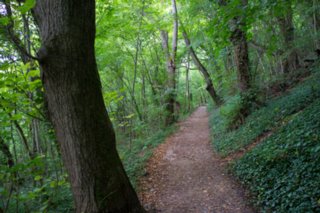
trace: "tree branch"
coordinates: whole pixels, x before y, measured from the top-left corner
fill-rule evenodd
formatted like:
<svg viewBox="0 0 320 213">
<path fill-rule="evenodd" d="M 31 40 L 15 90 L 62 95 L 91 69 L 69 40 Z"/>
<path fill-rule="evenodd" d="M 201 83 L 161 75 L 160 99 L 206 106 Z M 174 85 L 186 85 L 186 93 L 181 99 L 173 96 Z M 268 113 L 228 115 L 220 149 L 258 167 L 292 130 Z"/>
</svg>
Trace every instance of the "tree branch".
<svg viewBox="0 0 320 213">
<path fill-rule="evenodd" d="M 8 38 L 14 45 L 19 53 L 19 54 L 21 58 L 24 63 L 28 63 L 30 60 L 31 59 L 35 60 L 39 60 L 39 58 L 32 55 L 24 48 L 22 42 L 15 32 L 14 31 L 14 22 L 12 16 L 12 10 L 10 4 L 10 0 L 6 1 L 3 1 L 5 8 L 8 19 L 9 17 L 9 22 L 6 27 L 7 35 L 8 33 Z"/>
</svg>

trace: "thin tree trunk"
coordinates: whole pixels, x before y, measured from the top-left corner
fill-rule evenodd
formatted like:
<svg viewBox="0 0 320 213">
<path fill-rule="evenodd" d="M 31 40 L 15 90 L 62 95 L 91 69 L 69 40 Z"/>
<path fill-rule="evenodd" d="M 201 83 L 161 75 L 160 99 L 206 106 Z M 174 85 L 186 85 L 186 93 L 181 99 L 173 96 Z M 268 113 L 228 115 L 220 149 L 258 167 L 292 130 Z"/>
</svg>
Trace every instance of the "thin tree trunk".
<svg viewBox="0 0 320 213">
<path fill-rule="evenodd" d="M 5 142 L 1 136 L 0 139 L 0 150 L 7 159 L 7 164 L 10 169 L 13 165 L 14 167 L 14 160 L 13 156 L 10 151 L 9 147 Z"/>
<path fill-rule="evenodd" d="M 31 131 L 32 135 L 33 149 L 33 155 L 36 155 L 36 153 L 40 153 L 42 152 L 40 135 L 39 130 L 40 123 L 38 119 L 32 118 L 32 120 L 30 126 Z M 23 24 L 24 28 L 24 44 L 27 54 L 31 55 L 31 42 L 30 37 L 31 37 L 28 17 L 26 15 L 22 15 Z M 28 95 L 31 102 L 35 101 L 34 100 L 34 93 L 29 91 Z M 30 63 L 30 67 L 35 65 L 34 60 L 30 59 L 29 60 L 28 62 L 24 62 L 24 64 L 29 63 Z M 32 83 L 34 81 L 37 79 L 33 77 L 29 79 Z M 42 93 L 41 89 L 38 89 L 37 93 L 42 94 Z M 27 69 L 28 74 L 31 69 Z"/>
<path fill-rule="evenodd" d="M 147 107 L 147 103 L 146 90 L 145 74 L 143 72 L 142 79 L 142 87 L 141 91 L 142 103 L 144 109 L 148 108 Z M 146 112 L 144 115 L 144 119 L 147 119 L 148 114 Z"/>
<path fill-rule="evenodd" d="M 190 112 L 191 108 L 191 103 L 190 88 L 189 78 L 190 66 L 190 54 L 189 52 L 187 59 L 186 77 L 186 88 L 187 104 L 187 112 Z"/>
<path fill-rule="evenodd" d="M 197 67 L 204 77 L 206 84 L 206 89 L 213 100 L 217 106 L 220 106 L 223 102 L 220 96 L 217 94 L 212 82 L 209 72 L 207 70 L 201 62 L 195 52 L 192 46 L 191 45 L 189 38 L 183 26 L 182 26 L 184 41 L 185 39 L 185 43 L 190 53 L 194 63 Z"/>
<path fill-rule="evenodd" d="M 132 101 L 131 102 L 133 105 L 138 116 L 138 118 L 141 122 L 143 120 L 141 112 L 138 104 L 134 94 L 131 89 L 130 86 L 131 85 L 126 84 L 123 80 L 122 78 L 123 85 L 128 89 L 128 92 L 130 96 Z"/>
<path fill-rule="evenodd" d="M 174 19 L 173 26 L 172 48 L 171 54 L 169 50 L 168 37 L 168 32 L 161 30 L 162 46 L 166 56 L 166 62 L 168 74 L 168 91 L 166 103 L 166 108 L 167 114 L 165 123 L 167 127 L 168 126 L 174 123 L 176 119 L 175 116 L 175 107 L 174 107 L 176 100 L 175 102 L 176 90 L 176 78 L 175 80 L 176 73 L 175 75 L 176 69 L 176 64 L 175 64 L 177 48 L 178 30 L 178 23 L 176 1 L 172 0 L 172 10 Z"/>
<path fill-rule="evenodd" d="M 155 96 L 157 95 L 157 91 L 153 82 L 151 78 L 150 71 L 143 56 L 142 57 L 142 61 L 145 68 L 145 71 L 146 77 L 150 85 L 152 93 L 154 97 L 155 102 L 157 103 L 156 97 Z"/>
<path fill-rule="evenodd" d="M 76 212 L 80 213 L 85 212 L 144 212 L 125 172 L 116 149 L 115 134 L 103 100 L 100 81 L 96 63 L 94 50 L 95 30 L 95 0 L 38 0 L 33 12 L 39 26 L 42 45 L 38 53 L 43 83 L 48 104 L 49 115 L 54 127 L 57 139 L 61 145 L 61 154 L 68 173 L 75 203 Z"/>
<path fill-rule="evenodd" d="M 142 1 L 142 5 L 138 29 L 138 33 L 136 43 L 136 50 L 134 58 L 134 76 L 132 88 L 132 97 L 135 97 L 135 88 L 137 76 L 138 68 L 138 64 L 139 56 L 141 49 L 142 42 L 140 38 L 140 31 L 141 29 L 144 12 L 145 3 L 144 0 Z M 134 105 L 136 106 L 137 111 L 140 122 L 141 121 L 143 120 L 143 117 L 140 112 L 138 104 L 136 100 L 136 98 L 133 98 Z"/>
<path fill-rule="evenodd" d="M 177 11 L 176 0 L 172 0 L 172 9 L 174 21 L 173 30 L 172 47 L 172 59 L 175 66 L 176 55 L 177 51 L 178 32 L 178 15 Z"/>
<path fill-rule="evenodd" d="M 34 154 L 31 150 L 29 146 L 27 138 L 24 133 L 22 128 L 17 121 L 13 121 L 14 124 L 16 128 L 18 133 L 20 136 L 26 150 L 30 159 L 33 159 L 35 157 Z"/>
</svg>

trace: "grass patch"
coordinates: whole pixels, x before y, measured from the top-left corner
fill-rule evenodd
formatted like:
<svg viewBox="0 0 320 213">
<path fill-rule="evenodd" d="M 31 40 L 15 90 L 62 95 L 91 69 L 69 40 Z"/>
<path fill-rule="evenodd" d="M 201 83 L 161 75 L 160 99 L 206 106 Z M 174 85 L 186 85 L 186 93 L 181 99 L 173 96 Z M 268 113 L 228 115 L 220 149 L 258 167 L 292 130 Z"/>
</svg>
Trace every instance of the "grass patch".
<svg viewBox="0 0 320 213">
<path fill-rule="evenodd" d="M 279 127 L 292 115 L 302 110 L 308 106 L 313 102 L 320 97 L 320 73 L 316 72 L 307 79 L 281 97 L 278 97 L 267 102 L 265 107 L 260 108 L 247 117 L 245 123 L 237 129 L 233 131 L 228 131 L 228 117 L 224 115 L 225 112 L 232 111 L 238 101 L 236 97 L 232 99 L 218 110 L 213 111 L 210 117 L 210 124 L 214 147 L 223 157 L 233 152 L 237 151 L 253 142 L 255 138 L 256 138 L 264 133 Z"/>
<path fill-rule="evenodd" d="M 130 151 L 127 145 L 118 145 L 118 149 L 120 156 L 130 180 L 134 187 L 137 188 L 137 182 L 138 178 L 142 176 L 144 173 L 145 164 L 151 156 L 153 152 L 153 149 L 163 142 L 167 136 L 171 134 L 176 130 L 176 126 L 172 126 L 156 133 L 152 136 L 146 139 L 138 139 L 132 142 L 132 146 Z"/>
</svg>

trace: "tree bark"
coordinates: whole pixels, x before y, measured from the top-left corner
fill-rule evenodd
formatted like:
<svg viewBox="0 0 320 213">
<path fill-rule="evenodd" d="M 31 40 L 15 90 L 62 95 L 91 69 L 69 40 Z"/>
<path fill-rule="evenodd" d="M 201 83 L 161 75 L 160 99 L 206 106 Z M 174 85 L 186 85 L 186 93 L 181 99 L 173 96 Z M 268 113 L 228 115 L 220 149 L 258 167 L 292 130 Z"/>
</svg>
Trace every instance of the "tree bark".
<svg viewBox="0 0 320 213">
<path fill-rule="evenodd" d="M 246 32 L 241 28 L 246 25 L 245 24 L 244 18 L 239 16 L 235 16 L 229 23 L 229 27 L 231 30 L 231 35 L 230 40 L 232 43 L 234 48 L 235 60 L 237 68 L 238 81 L 239 85 L 240 92 L 245 92 L 249 89 L 251 88 L 250 75 L 249 57 L 248 50 L 248 45 L 246 36 Z M 227 5 L 227 1 L 225 0 L 219 0 L 220 7 L 221 6 L 225 6 Z M 244 8 L 248 3 L 247 0 L 241 0 L 241 3 Z"/>
<path fill-rule="evenodd" d="M 238 73 L 239 87 L 241 92 L 245 92 L 246 91 L 251 87 L 250 82 L 250 74 L 249 61 L 248 50 L 248 46 L 246 38 L 246 33 L 238 27 L 233 33 L 231 40 L 234 46 L 235 59 Z"/>
<path fill-rule="evenodd" d="M 214 87 L 209 73 L 202 63 L 201 62 L 195 52 L 192 46 L 191 45 L 189 38 L 184 28 L 185 27 L 182 27 L 184 40 L 185 40 L 185 43 L 190 53 L 194 63 L 203 75 L 205 79 L 206 85 L 206 89 L 213 100 L 217 106 L 220 106 L 223 102 L 220 96 L 218 96 Z"/>
<path fill-rule="evenodd" d="M 75 203 L 76 212 L 144 212 L 124 170 L 116 149 L 115 134 L 104 103 L 101 90 L 101 85 L 96 64 L 94 48 L 95 32 L 95 0 L 38 0 L 33 12 L 40 30 L 42 45 L 38 53 L 42 79 L 48 104 L 50 119 L 54 127 L 57 139 L 61 145 L 61 154 L 68 173 Z"/>
</svg>

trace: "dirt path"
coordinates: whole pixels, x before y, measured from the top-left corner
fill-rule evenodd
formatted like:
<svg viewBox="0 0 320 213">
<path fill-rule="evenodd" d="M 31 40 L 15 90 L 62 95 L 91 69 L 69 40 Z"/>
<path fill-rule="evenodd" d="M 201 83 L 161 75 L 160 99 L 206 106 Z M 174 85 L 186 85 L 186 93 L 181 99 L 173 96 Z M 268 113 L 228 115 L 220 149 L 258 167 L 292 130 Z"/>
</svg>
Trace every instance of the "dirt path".
<svg viewBox="0 0 320 213">
<path fill-rule="evenodd" d="M 244 190 L 225 172 L 225 160 L 220 159 L 217 155 L 213 153 L 210 144 L 208 121 L 208 115 L 205 107 L 200 107 L 186 120 L 179 124 L 180 129 L 173 135 L 167 138 L 166 142 L 158 147 L 149 161 L 147 167 L 146 176 L 141 179 L 140 185 L 141 191 L 139 195 L 142 202 L 145 206 L 147 210 L 156 210 L 156 212 L 184 213 L 188 212 L 201 213 L 249 213 L 254 212 L 251 208 L 246 205 Z"/>
</svg>

